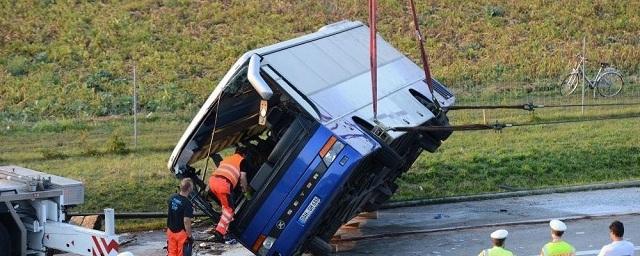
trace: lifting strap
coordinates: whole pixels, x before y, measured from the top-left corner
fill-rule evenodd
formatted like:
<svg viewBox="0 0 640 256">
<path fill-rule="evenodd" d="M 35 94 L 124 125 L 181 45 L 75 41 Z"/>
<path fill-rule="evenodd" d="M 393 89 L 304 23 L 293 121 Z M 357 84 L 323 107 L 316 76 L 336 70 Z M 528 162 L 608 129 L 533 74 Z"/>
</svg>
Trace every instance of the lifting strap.
<svg viewBox="0 0 640 256">
<path fill-rule="evenodd" d="M 376 24 L 377 22 L 376 18 L 377 12 L 377 0 L 369 0 L 369 14 L 370 36 L 370 67 L 371 71 L 372 93 L 372 104 L 373 108 L 374 120 L 377 120 L 377 45 L 376 34 L 377 28 Z"/>
<path fill-rule="evenodd" d="M 428 86 L 429 92 L 431 93 L 432 101 L 435 105 L 437 109 L 440 109 L 441 107 L 439 103 L 435 98 L 432 79 L 428 62 L 428 58 L 425 50 L 424 43 L 424 37 L 423 37 L 419 27 L 419 24 L 415 5 L 414 0 L 409 0 L 412 14 L 416 37 L 418 42 L 421 55 L 421 60 L 423 65 L 423 69 L 425 74 L 425 79 Z"/>
<path fill-rule="evenodd" d="M 371 76 L 372 98 L 372 104 L 374 117 L 374 121 L 377 121 L 378 98 L 377 95 L 377 36 L 376 38 L 377 30 L 377 0 L 368 0 L 369 8 L 370 43 L 370 62 Z M 424 38 L 420 30 L 415 4 L 413 0 L 409 0 L 415 30 L 415 34 L 417 39 L 421 55 L 421 59 L 425 75 L 425 79 L 431 96 L 431 100 L 435 105 L 437 109 L 442 109 L 435 97 L 433 87 L 433 83 L 428 62 L 428 58 L 426 52 L 424 44 Z"/>
</svg>

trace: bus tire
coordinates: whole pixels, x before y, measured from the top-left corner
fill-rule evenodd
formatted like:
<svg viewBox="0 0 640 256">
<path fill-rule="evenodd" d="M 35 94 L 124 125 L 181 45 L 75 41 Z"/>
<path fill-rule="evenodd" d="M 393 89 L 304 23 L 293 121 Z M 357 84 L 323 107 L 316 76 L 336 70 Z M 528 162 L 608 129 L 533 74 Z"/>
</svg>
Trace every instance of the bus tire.
<svg viewBox="0 0 640 256">
<path fill-rule="evenodd" d="M 381 148 L 375 153 L 375 159 L 386 167 L 395 170 L 401 167 L 404 163 L 403 158 L 393 149 L 385 143 L 380 141 Z"/>
<path fill-rule="evenodd" d="M 428 134 L 426 133 L 421 133 L 418 138 L 419 143 L 421 148 L 431 153 L 433 153 L 442 145 L 441 141 L 434 138 Z"/>
<path fill-rule="evenodd" d="M 362 208 L 362 212 L 372 212 L 376 211 L 387 201 L 388 201 L 398 188 L 399 186 L 393 182 L 387 184 L 383 184 L 378 187 L 373 193 L 375 193 L 371 199 Z"/>
<path fill-rule="evenodd" d="M 9 233 L 8 231 L 2 223 L 0 223 L 0 256 L 10 256 L 12 251 Z"/>
</svg>

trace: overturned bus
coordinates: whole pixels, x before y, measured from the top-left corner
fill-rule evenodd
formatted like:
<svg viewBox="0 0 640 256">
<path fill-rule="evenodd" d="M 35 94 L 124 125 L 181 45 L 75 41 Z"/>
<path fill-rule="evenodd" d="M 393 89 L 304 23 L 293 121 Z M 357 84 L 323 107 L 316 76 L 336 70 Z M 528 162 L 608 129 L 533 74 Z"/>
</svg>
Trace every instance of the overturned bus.
<svg viewBox="0 0 640 256">
<path fill-rule="evenodd" d="M 427 132 L 398 132 L 382 129 L 383 132 L 374 132 L 378 127 L 445 126 L 449 124 L 445 109 L 454 104 L 455 98 L 451 91 L 433 79 L 433 97 L 428 88 L 421 68 L 381 38 L 377 37 L 378 49 L 378 115 L 375 123 L 371 107 L 372 103 L 369 61 L 369 28 L 360 22 L 344 21 L 323 27 L 315 33 L 248 52 L 237 61 L 219 83 L 190 124 L 176 146 L 167 166 L 178 177 L 191 177 L 196 181 L 197 192 L 190 198 L 196 206 L 214 218 L 219 215 L 204 198 L 208 190 L 199 173 L 192 166 L 197 162 L 210 158 L 219 160 L 221 151 L 239 144 L 246 145 L 251 155 L 245 159 L 255 168 L 248 171 L 250 185 L 254 192 L 249 199 L 239 192 L 233 200 L 235 207 L 235 217 L 229 232 L 256 255 L 294 255 L 309 251 L 318 254 L 327 253 L 330 248 L 327 243 L 340 226 L 361 212 L 374 210 L 391 197 L 398 187 L 394 182 L 402 173 L 407 171 L 423 150 L 434 152 L 452 132 L 446 129 Z"/>
</svg>

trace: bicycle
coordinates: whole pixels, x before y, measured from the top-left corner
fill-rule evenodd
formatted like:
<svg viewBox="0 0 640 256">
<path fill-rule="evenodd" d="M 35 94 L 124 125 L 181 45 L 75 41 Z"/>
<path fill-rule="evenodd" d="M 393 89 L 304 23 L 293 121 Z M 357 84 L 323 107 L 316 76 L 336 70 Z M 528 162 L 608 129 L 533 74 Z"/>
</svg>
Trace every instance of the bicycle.
<svg viewBox="0 0 640 256">
<path fill-rule="evenodd" d="M 560 94 L 563 96 L 567 96 L 572 94 L 578 86 L 580 79 L 583 81 L 583 87 L 587 84 L 589 89 L 594 89 L 594 98 L 596 90 L 602 97 L 611 97 L 617 95 L 622 90 L 624 83 L 622 76 L 616 69 L 610 67 L 609 63 L 600 62 L 600 67 L 594 79 L 592 80 L 587 77 L 585 70 L 585 64 L 588 60 L 579 53 L 576 57 L 577 59 L 575 67 L 562 81 L 560 85 Z"/>
</svg>

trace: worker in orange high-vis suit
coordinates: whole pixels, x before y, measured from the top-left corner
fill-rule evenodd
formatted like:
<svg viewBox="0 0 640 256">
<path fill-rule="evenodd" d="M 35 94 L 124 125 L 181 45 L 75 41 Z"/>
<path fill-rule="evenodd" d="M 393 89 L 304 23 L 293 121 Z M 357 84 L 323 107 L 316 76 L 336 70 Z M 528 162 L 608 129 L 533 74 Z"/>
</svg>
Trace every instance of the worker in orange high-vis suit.
<svg viewBox="0 0 640 256">
<path fill-rule="evenodd" d="M 193 241 L 192 236 L 191 224 L 193 216 L 193 208 L 187 196 L 193 191 L 193 184 L 191 178 L 185 178 L 181 180 L 180 187 L 180 192 L 173 195 L 171 197 L 168 201 L 167 236 L 167 250 L 169 256 L 192 256 L 192 245 Z"/>
<path fill-rule="evenodd" d="M 215 229 L 213 240 L 219 242 L 223 242 L 228 230 L 230 224 L 233 220 L 234 210 L 230 203 L 230 195 L 239 183 L 244 194 L 248 191 L 248 185 L 247 176 L 245 170 L 241 169 L 241 165 L 246 155 L 246 150 L 242 147 L 237 147 L 234 154 L 223 159 L 217 168 L 212 174 L 209 180 L 209 186 L 212 192 L 219 201 L 222 209 L 222 213 L 219 221 Z"/>
</svg>

